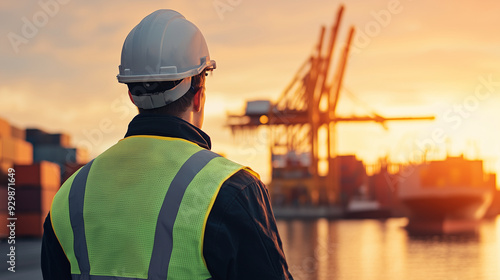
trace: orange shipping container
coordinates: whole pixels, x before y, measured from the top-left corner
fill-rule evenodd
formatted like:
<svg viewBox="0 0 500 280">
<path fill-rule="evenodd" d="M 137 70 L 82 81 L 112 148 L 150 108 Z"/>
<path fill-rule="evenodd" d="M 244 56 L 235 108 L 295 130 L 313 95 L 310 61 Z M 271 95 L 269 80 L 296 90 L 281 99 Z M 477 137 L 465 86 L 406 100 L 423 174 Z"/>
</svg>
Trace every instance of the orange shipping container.
<svg viewBox="0 0 500 280">
<path fill-rule="evenodd" d="M 26 141 L 21 139 L 11 138 L 6 138 L 2 137 L 0 140 L 0 161 L 12 161 L 18 164 L 33 164 L 33 149 L 32 144 Z"/>
<path fill-rule="evenodd" d="M 5 184 L 7 184 L 8 177 L 7 176 L 9 168 L 12 168 L 14 164 L 13 163 L 12 161 L 8 160 L 1 160 L 0 163 L 0 183 Z"/>
<path fill-rule="evenodd" d="M 42 161 L 31 165 L 14 165 L 16 182 L 16 187 L 31 186 L 39 186 L 44 189 L 58 190 L 60 186 L 60 168 L 58 164 L 51 162 L 46 161 Z"/>
<path fill-rule="evenodd" d="M 25 129 L 18 128 L 14 126 L 11 126 L 11 137 L 14 138 L 24 140 L 26 139 L 26 136 Z"/>
<path fill-rule="evenodd" d="M 0 137 L 3 138 L 10 138 L 11 136 L 11 127 L 9 123 L 5 120 L 0 118 Z"/>
<path fill-rule="evenodd" d="M 8 161 L 14 161 L 15 159 L 15 140 L 11 138 L 0 137 L 0 160 L 3 161 L 7 160 Z"/>
<path fill-rule="evenodd" d="M 33 148 L 32 144 L 24 140 L 20 139 L 15 139 L 13 138 L 14 143 L 15 155 L 14 162 L 15 164 L 30 165 L 33 163 Z"/>
<path fill-rule="evenodd" d="M 54 137 L 59 138 L 60 145 L 63 147 L 70 147 L 71 145 L 71 139 L 70 135 L 61 133 L 62 134 L 54 134 L 53 138 Z"/>
</svg>

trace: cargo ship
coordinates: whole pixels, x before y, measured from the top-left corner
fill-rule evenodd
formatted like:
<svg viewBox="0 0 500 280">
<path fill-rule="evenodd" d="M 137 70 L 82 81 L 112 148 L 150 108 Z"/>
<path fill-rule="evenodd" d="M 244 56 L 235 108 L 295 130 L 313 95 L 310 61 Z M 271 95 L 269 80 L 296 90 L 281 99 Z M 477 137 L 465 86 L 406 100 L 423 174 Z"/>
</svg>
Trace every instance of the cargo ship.
<svg viewBox="0 0 500 280">
<path fill-rule="evenodd" d="M 408 211 L 408 221 L 407 230 L 411 233 L 449 234 L 470 232 L 474 232 L 490 206 L 496 189 L 496 174 L 485 173 L 482 160 L 469 160 L 462 157 L 449 157 L 440 161 L 431 161 L 415 165 L 408 166 L 400 173 L 398 191 L 399 198 Z"/>
</svg>

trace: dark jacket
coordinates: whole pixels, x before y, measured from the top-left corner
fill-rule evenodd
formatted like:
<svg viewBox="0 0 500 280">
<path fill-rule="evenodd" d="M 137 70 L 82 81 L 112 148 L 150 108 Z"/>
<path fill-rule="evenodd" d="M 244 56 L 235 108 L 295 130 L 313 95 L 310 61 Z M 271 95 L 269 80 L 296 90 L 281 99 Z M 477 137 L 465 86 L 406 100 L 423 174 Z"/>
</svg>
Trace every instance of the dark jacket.
<svg viewBox="0 0 500 280">
<path fill-rule="evenodd" d="M 293 279 L 289 272 L 273 213 L 271 208 L 267 189 L 261 181 L 242 169 L 224 182 L 216 199 L 207 221 L 204 240 L 203 253 L 209 270 L 214 280 L 225 279 L 236 279 L 240 280 Z M 168 116 L 148 115 L 140 115 L 135 117 L 130 123 L 125 137 L 136 135 L 150 135 L 181 138 L 193 142 L 206 149 L 211 149 L 210 137 L 201 130 L 180 118 Z M 43 276 L 45 280 L 71 279 L 70 265 L 54 233 L 50 220 L 50 212 L 44 224 L 41 263 Z"/>
</svg>

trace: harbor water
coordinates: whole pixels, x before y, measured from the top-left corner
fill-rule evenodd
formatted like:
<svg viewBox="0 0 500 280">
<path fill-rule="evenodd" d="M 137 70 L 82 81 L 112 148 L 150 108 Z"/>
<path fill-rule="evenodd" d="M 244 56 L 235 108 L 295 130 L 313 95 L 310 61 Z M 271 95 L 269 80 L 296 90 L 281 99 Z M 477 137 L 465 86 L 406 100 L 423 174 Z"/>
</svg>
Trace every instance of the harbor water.
<svg viewBox="0 0 500 280">
<path fill-rule="evenodd" d="M 393 218 L 384 221 L 372 220 L 278 220 L 278 226 L 291 272 L 296 280 L 328 280 L 332 279 L 345 280 L 441 280 L 446 279 L 469 280 L 500 280 L 500 218 L 482 222 L 477 231 L 469 234 L 461 235 L 427 235 L 411 236 L 404 228 L 407 222 L 407 218 Z"/>
<path fill-rule="evenodd" d="M 500 280 L 500 218 L 483 222 L 476 233 L 464 235 L 432 236 L 410 236 L 403 227 L 408 221 L 404 218 L 381 220 L 278 220 L 278 225 L 288 263 L 295 279 L 300 280 L 443 280 Z M 2 260 L 4 264 L 0 273 L 0 279 L 11 280 L 29 279 L 34 280 L 41 279 L 40 265 L 40 240 L 22 239 L 17 240 L 16 256 L 18 261 L 15 274 L 7 271 L 6 258 L 7 242 L 1 241 Z"/>
</svg>

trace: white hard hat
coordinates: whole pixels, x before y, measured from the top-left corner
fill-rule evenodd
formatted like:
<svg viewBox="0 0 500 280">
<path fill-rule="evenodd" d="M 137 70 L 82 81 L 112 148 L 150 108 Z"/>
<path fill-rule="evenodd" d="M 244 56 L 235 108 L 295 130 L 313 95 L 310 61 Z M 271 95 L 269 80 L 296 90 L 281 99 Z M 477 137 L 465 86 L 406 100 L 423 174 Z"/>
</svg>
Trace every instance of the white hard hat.
<svg viewBox="0 0 500 280">
<path fill-rule="evenodd" d="M 172 10 L 162 9 L 154 12 L 143 19 L 128 35 L 123 45 L 121 57 L 121 63 L 117 77 L 120 83 L 154 82 L 183 80 L 177 86 L 162 93 L 151 95 L 132 96 L 135 104 L 139 107 L 146 109 L 161 107 L 178 99 L 188 91 L 191 85 L 191 77 L 199 74 L 205 69 L 210 70 L 216 67 L 215 61 L 210 59 L 208 48 L 205 40 L 201 32 L 194 24 L 187 20 L 179 13 Z"/>
</svg>

